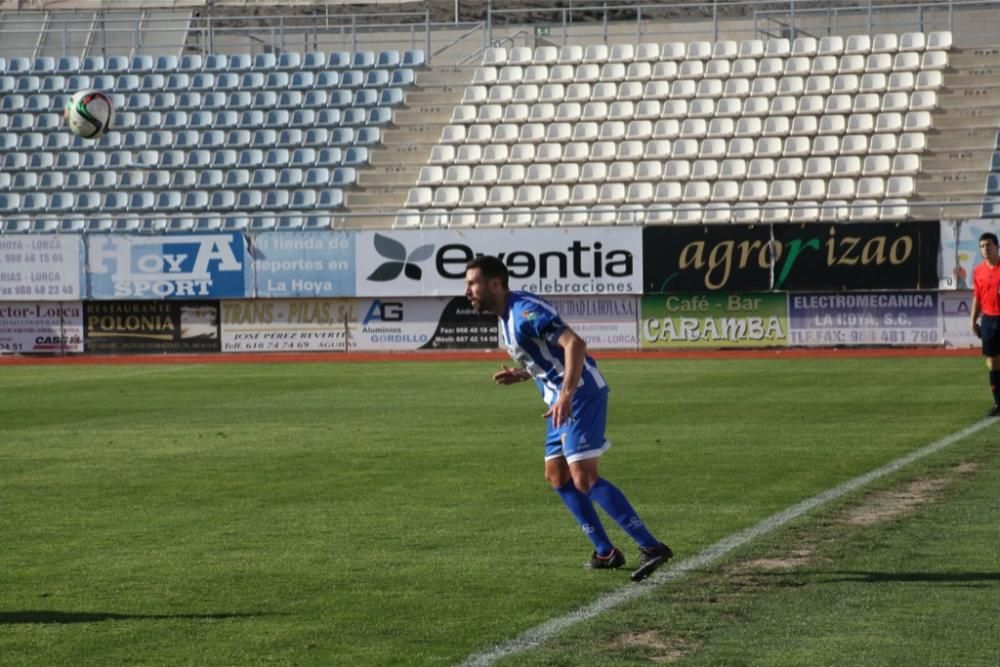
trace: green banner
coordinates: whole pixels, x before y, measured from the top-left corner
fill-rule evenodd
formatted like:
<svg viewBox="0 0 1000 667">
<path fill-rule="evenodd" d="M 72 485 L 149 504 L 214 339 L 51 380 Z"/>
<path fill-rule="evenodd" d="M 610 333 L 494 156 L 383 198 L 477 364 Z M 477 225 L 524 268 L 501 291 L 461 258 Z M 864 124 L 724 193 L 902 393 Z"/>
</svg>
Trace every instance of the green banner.
<svg viewBox="0 0 1000 667">
<path fill-rule="evenodd" d="M 741 348 L 787 346 L 788 336 L 787 300 L 784 293 L 751 292 L 726 294 L 714 293 L 696 293 L 644 296 L 641 301 L 640 328 L 641 347 L 645 349 L 702 347 L 706 348 L 735 347 Z"/>
</svg>

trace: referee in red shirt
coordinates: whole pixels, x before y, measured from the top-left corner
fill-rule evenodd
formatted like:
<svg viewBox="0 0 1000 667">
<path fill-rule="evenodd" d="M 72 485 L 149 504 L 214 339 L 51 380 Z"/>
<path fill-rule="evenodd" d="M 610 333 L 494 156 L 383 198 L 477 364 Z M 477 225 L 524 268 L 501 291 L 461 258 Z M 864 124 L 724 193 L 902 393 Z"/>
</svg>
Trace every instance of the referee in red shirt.
<svg viewBox="0 0 1000 667">
<path fill-rule="evenodd" d="M 994 405 L 987 416 L 1000 416 L 1000 249 L 997 235 L 988 232 L 981 235 L 979 242 L 980 253 L 985 260 L 976 266 L 973 273 L 973 288 L 972 331 L 982 340 L 982 352 L 985 357 L 989 371 L 989 380 L 994 399 Z"/>
</svg>

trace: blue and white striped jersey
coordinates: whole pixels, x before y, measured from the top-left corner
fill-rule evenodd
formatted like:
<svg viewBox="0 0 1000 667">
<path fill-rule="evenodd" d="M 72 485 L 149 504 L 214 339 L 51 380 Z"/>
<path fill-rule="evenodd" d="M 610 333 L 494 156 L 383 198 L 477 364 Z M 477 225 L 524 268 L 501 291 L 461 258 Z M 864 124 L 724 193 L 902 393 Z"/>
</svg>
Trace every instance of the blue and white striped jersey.
<svg viewBox="0 0 1000 667">
<path fill-rule="evenodd" d="M 552 305 L 537 295 L 524 291 L 511 291 L 504 314 L 500 321 L 502 342 L 512 359 L 532 375 L 547 405 L 553 405 L 562 386 L 565 369 L 564 351 L 557 341 L 567 326 Z M 587 354 L 580 382 L 574 395 L 574 401 L 607 390 L 607 385 L 594 360 Z"/>
</svg>

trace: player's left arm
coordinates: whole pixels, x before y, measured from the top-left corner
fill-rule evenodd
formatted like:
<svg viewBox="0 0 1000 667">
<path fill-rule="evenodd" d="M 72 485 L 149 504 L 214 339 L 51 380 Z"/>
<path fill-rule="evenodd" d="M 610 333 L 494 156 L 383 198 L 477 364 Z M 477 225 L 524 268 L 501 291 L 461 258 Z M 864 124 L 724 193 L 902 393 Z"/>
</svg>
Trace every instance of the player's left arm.
<svg viewBox="0 0 1000 667">
<path fill-rule="evenodd" d="M 572 399 L 582 375 L 586 353 L 586 342 L 581 338 L 570 328 L 566 327 L 559 335 L 557 342 L 564 350 L 564 371 L 562 387 L 557 399 L 543 416 L 552 417 L 553 425 L 557 428 L 570 419 L 572 415 Z"/>
</svg>

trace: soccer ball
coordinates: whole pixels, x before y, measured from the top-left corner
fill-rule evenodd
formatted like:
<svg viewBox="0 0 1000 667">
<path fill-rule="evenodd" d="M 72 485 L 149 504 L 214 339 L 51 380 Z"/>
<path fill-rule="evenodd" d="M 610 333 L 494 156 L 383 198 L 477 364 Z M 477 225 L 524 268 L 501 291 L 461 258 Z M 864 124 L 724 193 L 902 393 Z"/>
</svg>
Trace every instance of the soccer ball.
<svg viewBox="0 0 1000 667">
<path fill-rule="evenodd" d="M 83 90 L 74 94 L 65 109 L 64 116 L 68 127 L 75 134 L 86 139 L 97 139 L 107 130 L 110 123 L 113 111 L 112 104 L 108 96 L 101 92 L 93 90 Z"/>
</svg>

